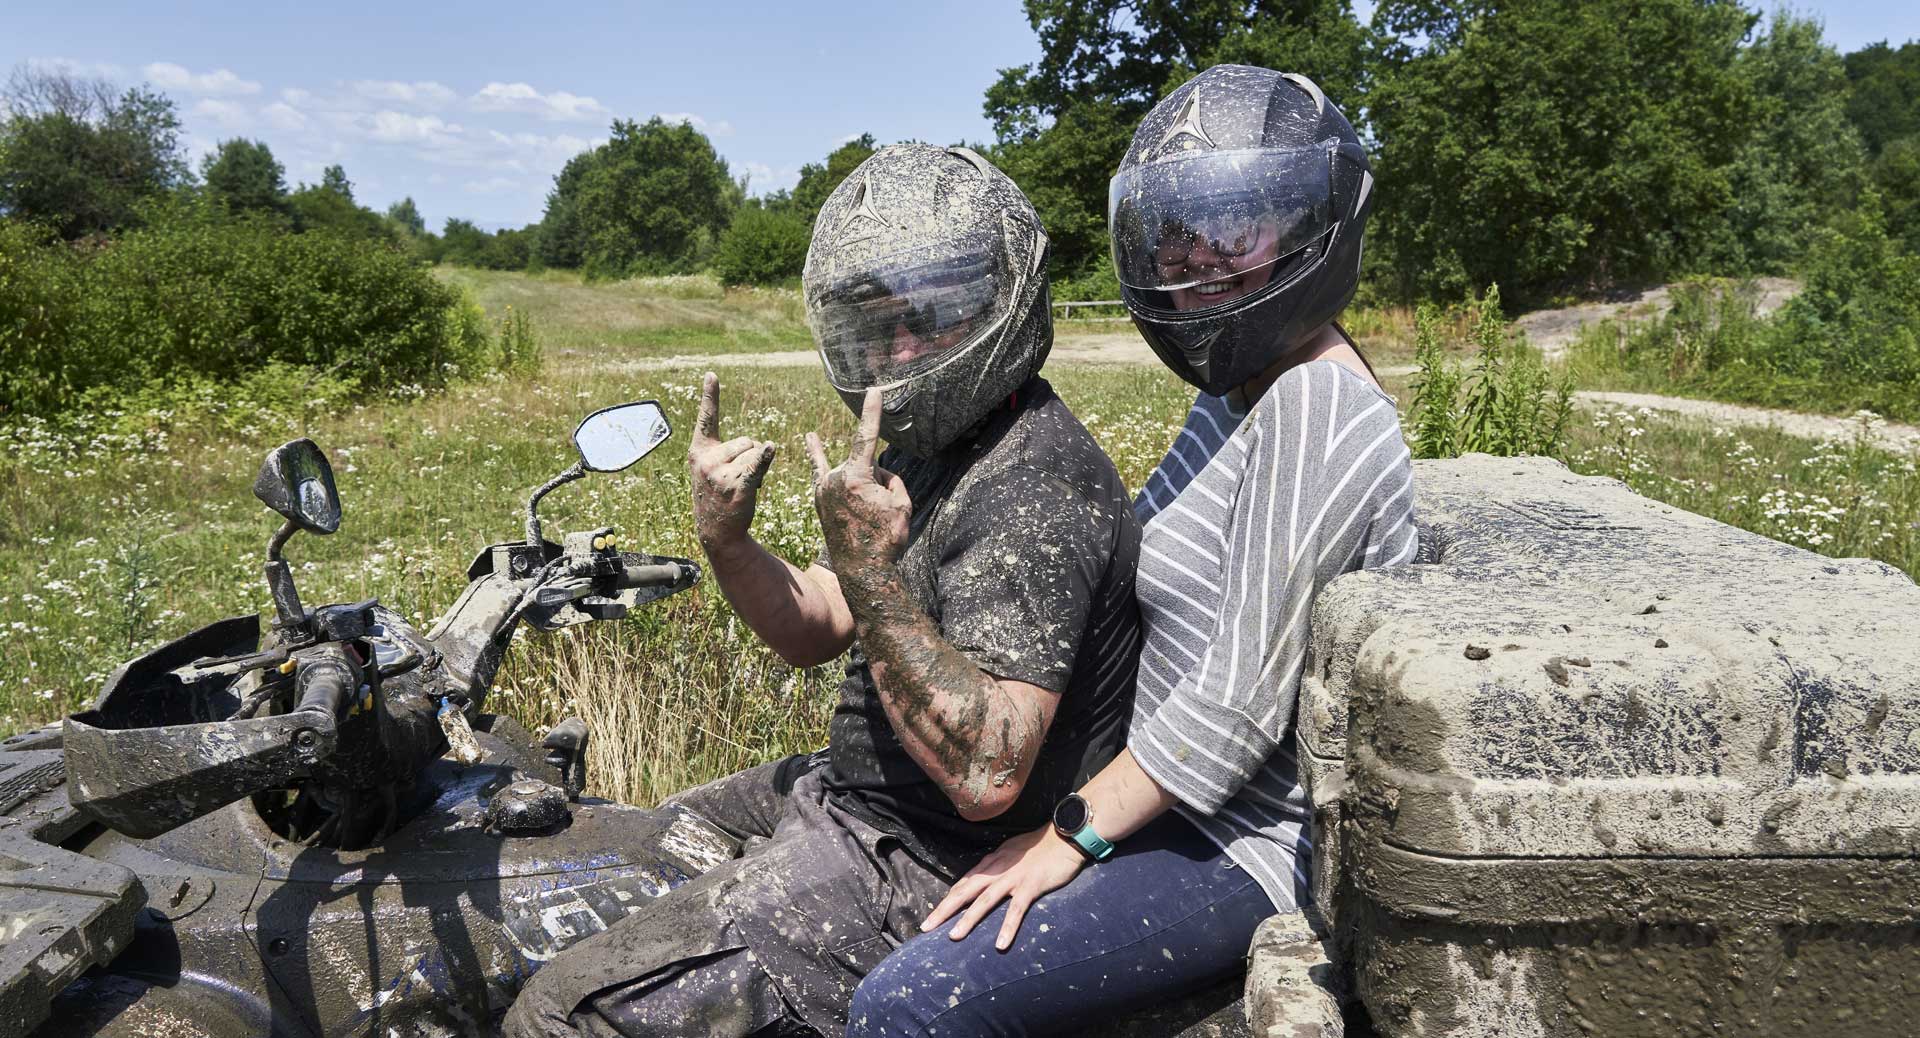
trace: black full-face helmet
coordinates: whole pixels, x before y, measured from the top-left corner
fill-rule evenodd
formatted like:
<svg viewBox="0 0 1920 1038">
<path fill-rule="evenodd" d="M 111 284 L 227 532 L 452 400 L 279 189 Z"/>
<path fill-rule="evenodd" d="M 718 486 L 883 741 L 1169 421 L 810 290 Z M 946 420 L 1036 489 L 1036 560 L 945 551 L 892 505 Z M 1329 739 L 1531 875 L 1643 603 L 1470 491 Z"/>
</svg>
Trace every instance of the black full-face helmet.
<svg viewBox="0 0 1920 1038">
<path fill-rule="evenodd" d="M 802 279 L 808 321 L 832 385 L 857 414 L 869 387 L 884 389 L 882 437 L 911 454 L 927 457 L 963 436 L 1040 369 L 1053 341 L 1046 267 L 1047 239 L 1032 205 L 1008 177 L 970 149 L 914 145 L 886 146 L 865 161 L 830 195 L 817 217 Z"/>
<path fill-rule="evenodd" d="M 1208 394 L 1223 395 L 1295 348 L 1344 309 L 1357 287 L 1364 226 L 1370 210 L 1372 176 L 1361 144 L 1347 119 L 1308 77 L 1246 66 L 1224 65 L 1208 69 L 1161 101 L 1141 123 L 1110 187 L 1109 213 L 1113 255 L 1123 299 L 1146 341 L 1173 371 Z"/>
</svg>

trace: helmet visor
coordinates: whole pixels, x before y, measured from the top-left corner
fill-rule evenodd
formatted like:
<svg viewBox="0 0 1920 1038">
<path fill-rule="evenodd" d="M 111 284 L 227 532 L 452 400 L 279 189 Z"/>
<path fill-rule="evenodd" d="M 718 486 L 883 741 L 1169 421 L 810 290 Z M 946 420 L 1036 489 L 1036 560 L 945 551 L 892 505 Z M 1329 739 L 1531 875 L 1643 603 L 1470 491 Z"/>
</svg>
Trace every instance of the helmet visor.
<svg viewBox="0 0 1920 1038">
<path fill-rule="evenodd" d="M 832 281 L 808 295 L 808 322 L 833 384 L 844 391 L 896 384 L 938 367 L 995 328 L 1007 309 L 1003 302 L 1013 287 L 1003 250 L 991 248 L 985 251 L 918 252 L 865 264 L 860 273 Z"/>
<path fill-rule="evenodd" d="M 1259 291 L 1272 280 L 1279 262 L 1321 239 L 1331 226 L 1331 160 L 1325 147 L 1288 150 L 1265 149 L 1191 152 L 1130 168 L 1112 178 L 1108 212 L 1118 280 L 1131 289 L 1170 293 L 1177 310 L 1208 307 Z"/>
</svg>

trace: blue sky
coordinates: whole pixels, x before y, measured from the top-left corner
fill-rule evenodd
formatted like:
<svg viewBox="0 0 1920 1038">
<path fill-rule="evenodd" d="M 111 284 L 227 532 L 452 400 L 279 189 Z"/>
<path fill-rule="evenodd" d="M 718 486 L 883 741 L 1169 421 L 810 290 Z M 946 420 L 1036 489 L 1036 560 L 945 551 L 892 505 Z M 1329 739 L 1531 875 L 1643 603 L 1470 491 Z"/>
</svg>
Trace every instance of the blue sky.
<svg viewBox="0 0 1920 1038">
<path fill-rule="evenodd" d="M 123 83 L 148 82 L 179 102 L 189 146 L 196 156 L 224 137 L 264 139 L 287 168 L 290 182 L 316 181 L 325 164 L 343 163 L 361 201 L 379 208 L 410 194 L 435 228 L 452 215 L 493 228 L 538 220 L 551 178 L 571 155 L 605 138 L 609 119 L 660 116 L 693 121 L 756 193 L 792 185 L 801 166 L 862 131 L 885 140 L 982 141 L 992 136 L 980 106 L 999 69 L 1035 60 L 1039 48 L 1017 0 L 969 0 L 965 3 L 627 3 L 579 2 L 563 5 L 487 2 L 450 5 L 350 0 L 298 5 L 271 2 L 13 4 L 0 37 L 0 71 L 27 62 L 59 63 Z M 1920 5 L 1907 0 L 1795 4 L 1825 19 L 1829 38 L 1844 51 L 1875 40 L 1920 38 Z"/>
</svg>

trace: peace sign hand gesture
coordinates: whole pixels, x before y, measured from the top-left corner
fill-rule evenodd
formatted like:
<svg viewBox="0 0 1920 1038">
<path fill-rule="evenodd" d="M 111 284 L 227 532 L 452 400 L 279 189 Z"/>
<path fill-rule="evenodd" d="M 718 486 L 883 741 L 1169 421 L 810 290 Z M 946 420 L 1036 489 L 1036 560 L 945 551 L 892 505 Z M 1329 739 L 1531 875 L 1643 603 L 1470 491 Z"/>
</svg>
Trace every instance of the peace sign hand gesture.
<svg viewBox="0 0 1920 1038">
<path fill-rule="evenodd" d="M 817 432 L 806 435 L 806 447 L 814 469 L 814 499 L 831 562 L 843 582 L 897 561 L 907 546 L 912 502 L 900 477 L 873 464 L 881 421 L 883 393 L 879 388 L 868 389 L 848 459 L 832 469 Z"/>
<path fill-rule="evenodd" d="M 718 378 L 710 371 L 706 373 L 688 454 L 695 527 L 698 538 L 709 559 L 746 543 L 757 502 L 757 493 L 777 453 L 775 444 L 745 436 L 720 442 L 718 415 Z"/>
</svg>

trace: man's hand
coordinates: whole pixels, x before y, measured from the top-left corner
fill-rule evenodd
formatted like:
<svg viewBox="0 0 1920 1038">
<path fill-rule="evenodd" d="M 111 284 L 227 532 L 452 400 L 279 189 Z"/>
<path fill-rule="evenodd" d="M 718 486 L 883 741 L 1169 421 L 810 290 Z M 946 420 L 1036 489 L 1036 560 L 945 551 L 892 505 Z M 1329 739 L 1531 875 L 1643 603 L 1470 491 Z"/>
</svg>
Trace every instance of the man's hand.
<svg viewBox="0 0 1920 1038">
<path fill-rule="evenodd" d="M 958 913 L 960 918 L 949 931 L 950 940 L 961 940 L 1004 900 L 1010 903 L 994 944 L 1002 953 L 1010 948 L 1027 911 L 1038 898 L 1071 882 L 1087 863 L 1087 859 L 1049 826 L 1008 839 L 957 882 L 921 925 L 922 932 L 931 931 Z"/>
<path fill-rule="evenodd" d="M 814 498 L 830 560 L 841 580 L 859 579 L 898 560 L 908 544 L 912 503 L 901 479 L 873 463 L 882 415 L 882 390 L 868 389 L 848 460 L 832 469 L 818 434 L 809 432 L 805 442 L 815 472 Z"/>
<path fill-rule="evenodd" d="M 700 544 L 710 559 L 746 543 L 755 510 L 758 491 L 775 457 L 776 445 L 744 436 L 721 442 L 719 436 L 717 375 L 707 372 L 688 453 L 695 528 Z"/>
</svg>

